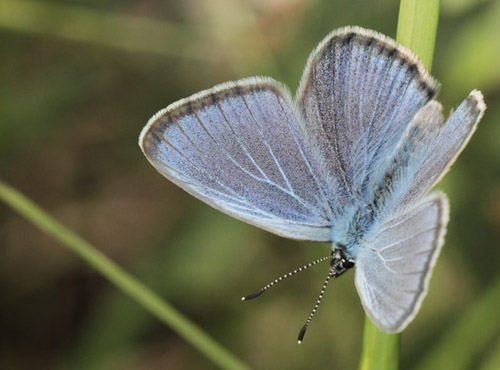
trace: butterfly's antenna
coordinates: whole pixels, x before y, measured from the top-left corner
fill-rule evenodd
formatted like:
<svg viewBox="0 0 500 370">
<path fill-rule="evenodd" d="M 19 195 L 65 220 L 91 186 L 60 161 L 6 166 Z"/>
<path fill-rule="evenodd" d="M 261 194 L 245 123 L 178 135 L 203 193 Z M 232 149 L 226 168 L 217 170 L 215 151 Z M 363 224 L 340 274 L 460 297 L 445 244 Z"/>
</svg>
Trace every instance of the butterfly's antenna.
<svg viewBox="0 0 500 370">
<path fill-rule="evenodd" d="M 324 294 L 329 281 L 334 275 L 334 271 L 331 269 L 328 274 L 328 276 L 327 276 L 316 303 L 305 324 L 300 331 L 298 337 L 298 343 L 300 344 L 302 341 L 304 337 L 306 331 L 313 317 L 319 306 Z"/>
<path fill-rule="evenodd" d="M 280 277 L 276 278 L 276 279 L 265 286 L 259 291 L 257 292 L 241 298 L 242 301 L 246 301 L 257 297 L 279 282 L 308 268 L 318 263 L 332 258 L 331 255 L 327 255 L 329 256 L 322 257 L 299 268 Z"/>
</svg>

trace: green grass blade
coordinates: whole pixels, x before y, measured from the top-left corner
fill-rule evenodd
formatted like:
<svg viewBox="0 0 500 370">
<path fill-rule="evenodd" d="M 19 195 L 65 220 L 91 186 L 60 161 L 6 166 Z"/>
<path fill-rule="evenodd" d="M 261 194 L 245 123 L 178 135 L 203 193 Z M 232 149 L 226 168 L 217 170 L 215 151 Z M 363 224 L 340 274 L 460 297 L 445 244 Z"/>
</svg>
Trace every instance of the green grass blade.
<svg viewBox="0 0 500 370">
<path fill-rule="evenodd" d="M 398 370 L 399 354 L 399 334 L 390 334 L 382 333 L 371 321 L 368 317 L 365 317 L 365 321 L 363 339 L 363 349 L 359 370 Z"/>
<path fill-rule="evenodd" d="M 426 68 L 430 71 L 432 64 L 438 22 L 439 10 L 439 0 L 401 0 L 397 32 L 397 41 L 401 44 L 409 48 L 418 55 Z"/>
<path fill-rule="evenodd" d="M 174 330 L 189 343 L 222 369 L 229 369 L 248 370 L 248 367 L 199 328 L 152 291 L 96 249 L 86 241 L 57 221 L 26 197 L 15 189 L 0 181 L 0 199 L 41 230 L 55 239 L 75 253 L 122 291 L 161 321 Z"/>
<path fill-rule="evenodd" d="M 430 71 L 432 64 L 439 12 L 439 0 L 401 0 L 396 41 L 410 49 L 419 56 L 425 67 Z M 399 354 L 399 341 L 400 339 L 398 334 L 388 334 L 381 332 L 366 316 L 363 338 L 363 347 L 359 370 L 394 370 L 398 369 Z"/>
</svg>

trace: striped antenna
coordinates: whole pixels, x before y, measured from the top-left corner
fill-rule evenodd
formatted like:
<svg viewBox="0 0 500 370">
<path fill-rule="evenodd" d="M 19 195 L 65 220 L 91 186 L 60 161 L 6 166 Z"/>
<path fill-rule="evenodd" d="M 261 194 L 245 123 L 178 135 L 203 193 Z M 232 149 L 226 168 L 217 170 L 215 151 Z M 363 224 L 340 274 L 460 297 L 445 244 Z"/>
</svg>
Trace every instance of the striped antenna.
<svg viewBox="0 0 500 370">
<path fill-rule="evenodd" d="M 305 324 L 300 331 L 298 337 L 298 343 L 300 344 L 302 341 L 304 337 L 306 331 L 313 317 L 319 306 L 324 294 L 329 281 L 335 274 L 335 273 L 334 269 L 330 269 L 328 276 L 327 276 L 319 295 L 319 296 L 316 303 Z"/>
<path fill-rule="evenodd" d="M 280 277 L 276 278 L 276 279 L 265 286 L 259 291 L 257 292 L 241 298 L 242 301 L 246 301 L 257 297 L 279 282 L 289 277 L 305 270 L 308 268 L 321 262 L 332 258 L 332 257 L 331 253 L 330 255 L 320 258 L 301 267 Z"/>
</svg>

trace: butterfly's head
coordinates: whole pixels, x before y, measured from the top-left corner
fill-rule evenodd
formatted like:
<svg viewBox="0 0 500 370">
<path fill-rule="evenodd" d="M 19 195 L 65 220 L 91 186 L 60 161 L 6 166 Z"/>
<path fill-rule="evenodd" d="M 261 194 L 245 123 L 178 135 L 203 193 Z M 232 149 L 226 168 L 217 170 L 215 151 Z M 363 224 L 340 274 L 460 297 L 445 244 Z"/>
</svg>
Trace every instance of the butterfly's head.
<svg viewBox="0 0 500 370">
<path fill-rule="evenodd" d="M 358 248 L 359 249 L 357 241 L 355 238 L 348 238 L 349 234 L 348 234 L 341 237 L 337 236 L 333 239 L 331 248 L 332 250 L 332 259 L 336 255 L 340 253 L 344 259 L 353 263 L 354 263 Z"/>
<path fill-rule="evenodd" d="M 338 277 L 349 269 L 354 267 L 354 261 L 348 258 L 341 249 L 333 249 L 330 264 L 330 270 L 333 277 Z"/>
</svg>

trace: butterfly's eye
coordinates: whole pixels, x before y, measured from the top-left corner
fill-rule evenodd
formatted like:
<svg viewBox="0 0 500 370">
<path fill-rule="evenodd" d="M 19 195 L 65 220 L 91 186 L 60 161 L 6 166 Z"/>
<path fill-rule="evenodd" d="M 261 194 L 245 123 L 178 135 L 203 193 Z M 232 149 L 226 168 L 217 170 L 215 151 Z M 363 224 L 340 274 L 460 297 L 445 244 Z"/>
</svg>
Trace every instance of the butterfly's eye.
<svg viewBox="0 0 500 370">
<path fill-rule="evenodd" d="M 355 264 L 353 262 L 346 260 L 343 263 L 343 267 L 347 269 L 349 269 L 353 267 L 354 267 Z"/>
</svg>

